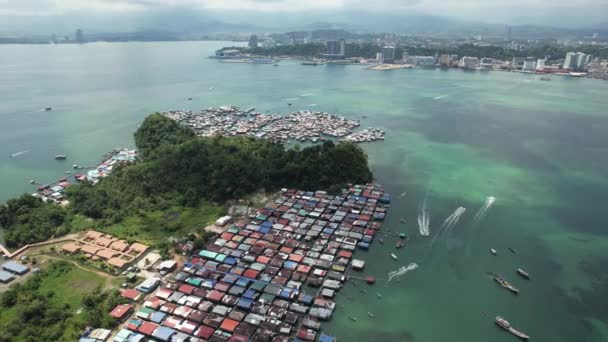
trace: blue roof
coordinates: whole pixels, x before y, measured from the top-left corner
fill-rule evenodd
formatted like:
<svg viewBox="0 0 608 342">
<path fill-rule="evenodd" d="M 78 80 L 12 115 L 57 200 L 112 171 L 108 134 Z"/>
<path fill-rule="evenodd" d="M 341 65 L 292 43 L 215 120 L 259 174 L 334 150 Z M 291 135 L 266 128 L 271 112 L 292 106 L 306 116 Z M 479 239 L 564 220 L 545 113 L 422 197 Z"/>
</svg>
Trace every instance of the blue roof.
<svg viewBox="0 0 608 342">
<path fill-rule="evenodd" d="M 247 299 L 251 299 L 253 300 L 257 294 L 258 293 L 253 290 L 249 289 L 243 295 L 243 297 Z"/>
<path fill-rule="evenodd" d="M 237 259 L 234 257 L 230 257 L 230 256 L 224 259 L 224 263 L 230 265 L 235 265 L 237 263 Z"/>
<path fill-rule="evenodd" d="M 0 281 L 3 282 L 8 282 L 14 279 L 14 275 L 11 273 L 4 271 L 0 270 Z"/>
<path fill-rule="evenodd" d="M 262 227 L 259 229 L 259 233 L 260 232 L 264 234 L 267 234 L 270 230 L 272 228 L 268 227 Z"/>
<path fill-rule="evenodd" d="M 167 327 L 162 326 L 157 329 L 154 332 L 152 336 L 156 338 L 160 339 L 164 341 L 168 341 L 172 335 L 176 333 L 176 331 L 172 329 Z"/>
<path fill-rule="evenodd" d="M 268 221 L 263 221 L 261 225 L 264 227 L 272 227 L 273 223 Z"/>
<path fill-rule="evenodd" d="M 249 278 L 241 277 L 237 280 L 236 285 L 244 287 L 247 287 L 250 282 Z"/>
<path fill-rule="evenodd" d="M 328 335 L 324 333 L 323 332 L 319 338 L 319 342 L 334 342 L 336 341 L 335 337 Z"/>
<path fill-rule="evenodd" d="M 369 243 L 364 242 L 360 242 L 358 245 L 359 248 L 362 249 L 367 250 L 369 247 L 370 246 Z"/>
<path fill-rule="evenodd" d="M 9 261 L 2 265 L 2 268 L 8 271 L 15 273 L 19 273 L 19 274 L 27 272 L 29 268 L 21 264 L 14 261 Z"/>
<path fill-rule="evenodd" d="M 237 306 L 242 309 L 249 310 L 253 303 L 253 301 L 249 299 L 244 298 L 240 298 L 238 302 L 237 301 Z"/>
<path fill-rule="evenodd" d="M 166 315 L 164 312 L 158 311 L 156 312 L 155 312 L 151 315 L 150 320 L 156 323 L 158 323 L 162 322 Z"/>
</svg>

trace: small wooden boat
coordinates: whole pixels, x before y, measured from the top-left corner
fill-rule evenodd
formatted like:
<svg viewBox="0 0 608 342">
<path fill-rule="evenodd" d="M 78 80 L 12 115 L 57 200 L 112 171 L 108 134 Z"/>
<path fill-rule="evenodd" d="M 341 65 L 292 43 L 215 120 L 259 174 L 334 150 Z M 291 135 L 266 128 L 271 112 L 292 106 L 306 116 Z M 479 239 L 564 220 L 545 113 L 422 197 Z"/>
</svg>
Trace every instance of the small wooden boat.
<svg viewBox="0 0 608 342">
<path fill-rule="evenodd" d="M 380 244 L 384 244 L 384 239 L 383 238 L 379 238 L 379 240 L 378 240 Z"/>
<path fill-rule="evenodd" d="M 517 254 L 516 250 L 514 250 L 514 249 L 509 247 L 508 250 L 512 252 L 513 254 Z"/>
<path fill-rule="evenodd" d="M 526 279 L 530 279 L 530 277 L 529 273 L 520 268 L 519 268 L 516 270 L 518 274 L 522 277 Z"/>
<path fill-rule="evenodd" d="M 357 321 L 357 318 L 352 316 L 349 316 L 349 319 L 355 322 Z"/>
<path fill-rule="evenodd" d="M 395 245 L 397 249 L 398 249 L 404 246 L 404 244 L 403 240 L 399 239 L 401 240 L 397 240 L 396 243 L 396 245 Z"/>
<path fill-rule="evenodd" d="M 382 298 L 382 295 L 380 293 L 376 293 L 376 294 L 378 298 Z"/>
<path fill-rule="evenodd" d="M 373 313 L 369 312 L 367 313 L 369 317 L 374 318 L 375 316 Z"/>
<path fill-rule="evenodd" d="M 400 221 L 401 223 L 406 224 L 407 224 L 407 221 L 403 218 L 401 218 Z"/>
<path fill-rule="evenodd" d="M 398 259 L 396 255 L 392 253 L 390 255 L 393 260 L 397 261 Z"/>
<path fill-rule="evenodd" d="M 491 250 L 489 250 L 492 255 L 497 255 L 497 251 L 495 249 L 491 248 L 489 249 Z"/>
<path fill-rule="evenodd" d="M 61 155 L 56 155 L 55 158 L 57 160 L 63 160 L 67 159 L 67 156 L 65 155 L 59 154 Z"/>
</svg>

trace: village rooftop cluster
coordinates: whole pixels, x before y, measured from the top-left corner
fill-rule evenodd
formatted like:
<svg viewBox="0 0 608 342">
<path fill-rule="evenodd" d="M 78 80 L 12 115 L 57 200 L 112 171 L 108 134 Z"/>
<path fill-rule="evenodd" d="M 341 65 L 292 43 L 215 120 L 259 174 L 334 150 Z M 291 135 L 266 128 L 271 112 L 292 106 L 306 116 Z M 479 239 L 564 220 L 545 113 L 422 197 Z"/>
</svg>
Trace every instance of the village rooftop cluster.
<svg viewBox="0 0 608 342">
<path fill-rule="evenodd" d="M 384 131 L 377 129 L 373 129 L 374 134 L 360 135 L 355 138 L 351 138 L 355 129 L 360 125 L 359 120 L 354 120 L 324 112 L 306 110 L 289 113 L 283 116 L 275 114 L 271 115 L 262 114 L 251 109 L 243 110 L 235 106 L 227 106 L 217 108 L 211 107 L 198 112 L 187 110 L 180 110 L 164 112 L 164 115 L 194 130 L 197 135 L 204 136 L 222 135 L 226 136 L 245 135 L 280 142 L 297 141 L 304 142 L 309 141 L 313 142 L 324 141 L 330 138 L 342 138 L 349 141 L 360 142 L 379 140 L 384 138 Z"/>
<path fill-rule="evenodd" d="M 336 197 L 321 191 L 311 192 L 283 189 L 281 197 L 259 210 L 251 222 L 233 224 L 206 247 L 185 263 L 178 273 L 167 281 L 152 277 L 137 287 L 139 291 L 150 294 L 139 308 L 130 304 L 117 306 L 112 312 L 113 316 L 124 321 L 113 342 L 138 341 L 149 337 L 159 341 L 311 341 L 332 342 L 336 339 L 320 331 L 320 322 L 331 319 L 336 306 L 332 298 L 343 286 L 350 267 L 364 268 L 364 261 L 353 259 L 356 248 L 368 249 L 387 212 L 390 199 L 381 186 L 370 184 L 362 186 L 353 186 Z"/>
</svg>

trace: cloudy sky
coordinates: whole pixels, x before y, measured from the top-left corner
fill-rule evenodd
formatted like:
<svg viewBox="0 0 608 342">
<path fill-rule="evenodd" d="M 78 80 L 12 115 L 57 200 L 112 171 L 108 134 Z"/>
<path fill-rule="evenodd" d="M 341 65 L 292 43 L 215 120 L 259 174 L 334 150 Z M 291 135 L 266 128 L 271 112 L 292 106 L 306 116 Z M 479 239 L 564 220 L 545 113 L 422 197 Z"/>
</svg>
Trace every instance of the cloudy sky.
<svg viewBox="0 0 608 342">
<path fill-rule="evenodd" d="M 501 24 L 532 24 L 562 26 L 582 26 L 608 22 L 608 0 L 0 0 L 0 17 L 29 17 L 49 17 L 66 15 L 72 13 L 110 16 L 119 14 L 142 15 L 150 11 L 186 9 L 192 12 L 210 13 L 249 12 L 253 17 L 257 13 L 283 13 L 291 15 L 309 15 L 313 13 L 337 13 L 347 11 L 373 12 L 380 13 L 428 14 L 466 20 L 470 20 Z"/>
</svg>

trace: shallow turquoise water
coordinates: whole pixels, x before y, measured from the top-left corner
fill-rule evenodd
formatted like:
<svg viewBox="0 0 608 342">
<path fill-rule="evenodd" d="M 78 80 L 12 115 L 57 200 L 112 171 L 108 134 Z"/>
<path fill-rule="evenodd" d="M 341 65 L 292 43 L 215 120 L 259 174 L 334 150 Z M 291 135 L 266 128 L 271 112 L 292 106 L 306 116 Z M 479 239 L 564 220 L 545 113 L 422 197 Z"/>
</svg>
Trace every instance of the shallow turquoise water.
<svg viewBox="0 0 608 342">
<path fill-rule="evenodd" d="M 607 82 L 555 77 L 547 83 L 536 76 L 496 72 L 479 73 L 420 69 L 377 72 L 358 66 L 305 66 L 285 60 L 279 65 L 224 64 L 205 58 L 224 42 L 187 42 L 183 43 L 141 43 L 40 46 L 0 46 L 0 157 L 0 197 L 0 201 L 33 189 L 28 180 L 46 181 L 60 177 L 73 164 L 95 164 L 103 153 L 117 146 L 132 146 L 132 133 L 148 112 L 231 104 L 279 113 L 294 109 L 317 109 L 362 119 L 362 124 L 387 129 L 386 142 L 365 145 L 378 182 L 384 184 L 395 199 L 385 227 L 406 232 L 411 239 L 406 247 L 395 252 L 390 238 L 384 246 L 374 243 L 370 252 L 357 252 L 356 257 L 367 259 L 365 274 L 377 275 L 378 283 L 365 295 L 350 284 L 342 291 L 356 298 L 355 302 L 338 295 L 338 315 L 324 328 L 345 341 L 513 341 L 512 337 L 495 327 L 491 319 L 499 313 L 538 341 L 605 341 L 608 337 L 608 273 L 608 241 L 603 213 L 607 195 L 608 152 Z M 444 219 L 461 205 L 467 210 L 458 224 L 430 248 L 430 238 L 421 237 L 415 224 L 417 212 L 425 197 L 430 210 L 431 234 L 436 233 Z M 487 275 L 488 271 L 502 273 L 522 291 L 517 297 L 497 287 Z M 385 285 L 387 272 L 415 260 L 421 266 L 397 281 Z M 481 221 L 472 219 L 488 195 L 497 199 Z M 520 280 L 514 270 L 520 266 L 532 273 L 533 281 Z M 60 153 L 69 155 L 65 163 L 55 161 L 53 157 Z M 32 150 L 12 159 L 7 155 L 24 150 Z M 500 251 L 496 258 L 488 254 L 490 246 Z M 389 259 L 391 251 L 399 255 L 399 263 Z M 507 251 L 508 246 L 517 249 L 517 256 Z M 356 325 L 346 316 L 358 316 Z M 51 113 L 38 110 L 52 105 Z M 398 221 L 401 217 L 409 220 L 406 226 Z M 374 319 L 367 317 L 368 310 L 376 314 Z"/>
</svg>

